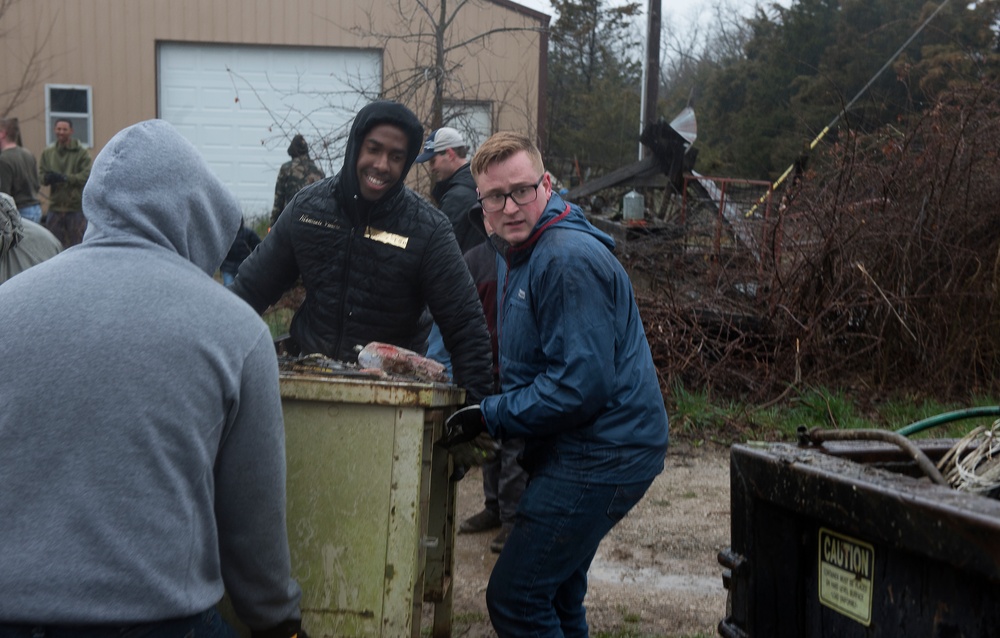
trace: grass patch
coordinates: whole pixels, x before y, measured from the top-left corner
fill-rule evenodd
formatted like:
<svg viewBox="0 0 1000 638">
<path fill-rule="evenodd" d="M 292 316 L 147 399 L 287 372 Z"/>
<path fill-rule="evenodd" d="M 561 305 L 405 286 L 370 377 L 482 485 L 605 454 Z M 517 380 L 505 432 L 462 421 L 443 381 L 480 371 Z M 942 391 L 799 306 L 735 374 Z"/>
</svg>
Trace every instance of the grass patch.
<svg viewBox="0 0 1000 638">
<path fill-rule="evenodd" d="M 994 397 L 972 396 L 965 404 L 941 402 L 927 397 L 901 396 L 873 401 L 860 400 L 848 391 L 823 387 L 791 389 L 780 402 L 764 406 L 754 406 L 732 401 L 716 401 L 705 391 L 690 391 L 676 386 L 667 401 L 672 435 L 696 445 L 708 440 L 723 444 L 750 440 L 791 441 L 796 439 L 798 428 L 851 429 L 879 429 L 894 431 L 931 417 L 976 407 L 997 406 L 999 401 Z M 958 420 L 913 435 L 913 437 L 952 438 L 961 437 L 978 425 L 990 426 L 997 417 L 978 417 Z"/>
</svg>

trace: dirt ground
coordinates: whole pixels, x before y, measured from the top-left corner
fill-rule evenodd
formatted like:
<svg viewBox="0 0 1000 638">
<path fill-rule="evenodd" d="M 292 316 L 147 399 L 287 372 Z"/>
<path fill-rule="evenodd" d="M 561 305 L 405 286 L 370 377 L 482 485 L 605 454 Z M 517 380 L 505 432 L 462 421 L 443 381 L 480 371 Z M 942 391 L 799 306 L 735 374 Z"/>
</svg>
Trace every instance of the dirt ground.
<svg viewBox="0 0 1000 638">
<path fill-rule="evenodd" d="M 699 447 L 672 441 L 665 468 L 640 503 L 603 541 L 591 569 L 586 605 L 592 637 L 602 632 L 620 636 L 652 636 L 668 638 L 717 636 L 716 626 L 724 615 L 726 595 L 717 558 L 718 551 L 729 546 L 730 487 L 729 482 L 728 447 L 709 443 Z M 457 536 L 454 594 L 453 637 L 490 638 L 497 636 L 490 626 L 485 601 L 487 582 L 496 557 L 488 548 L 494 532 Z M 459 483 L 458 520 L 462 520 L 482 507 L 481 473 L 472 471 Z"/>
</svg>

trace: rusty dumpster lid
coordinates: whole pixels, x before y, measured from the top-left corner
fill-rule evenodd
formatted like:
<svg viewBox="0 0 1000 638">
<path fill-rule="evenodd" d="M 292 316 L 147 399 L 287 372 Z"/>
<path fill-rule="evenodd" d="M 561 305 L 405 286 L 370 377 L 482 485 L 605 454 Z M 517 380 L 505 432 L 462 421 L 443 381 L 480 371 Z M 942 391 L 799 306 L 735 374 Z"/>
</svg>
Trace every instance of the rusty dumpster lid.
<svg viewBox="0 0 1000 638">
<path fill-rule="evenodd" d="M 392 374 L 377 370 L 360 368 L 356 365 L 327 359 L 318 362 L 314 359 L 305 366 L 301 360 L 289 357 L 279 357 L 279 382 L 282 399 L 306 400 L 408 407 L 438 407 L 464 405 L 465 391 L 454 384 L 422 381 L 411 377 Z"/>
</svg>

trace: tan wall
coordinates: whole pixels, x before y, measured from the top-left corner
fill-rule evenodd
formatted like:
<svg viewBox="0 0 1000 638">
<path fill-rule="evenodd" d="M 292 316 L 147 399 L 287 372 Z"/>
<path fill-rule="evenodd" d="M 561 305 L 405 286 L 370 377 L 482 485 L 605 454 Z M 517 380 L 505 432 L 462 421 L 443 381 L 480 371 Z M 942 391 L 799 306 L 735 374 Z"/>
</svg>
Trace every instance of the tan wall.
<svg viewBox="0 0 1000 638">
<path fill-rule="evenodd" d="M 157 116 L 156 42 L 173 41 L 376 48 L 384 51 L 384 77 L 417 64 L 432 64 L 432 60 L 419 57 L 432 50 L 430 46 L 405 44 L 401 39 L 383 41 L 356 33 L 428 32 L 430 28 L 415 5 L 404 21 L 395 12 L 393 3 L 340 0 L 18 0 L 1 19 L 0 110 L 8 105 L 7 93 L 24 71 L 25 57 L 42 42 L 40 75 L 24 103 L 7 114 L 21 118 L 24 146 L 38 155 L 46 144 L 44 84 L 90 85 L 93 98 L 94 154 L 122 127 Z M 539 110 L 539 72 L 546 42 L 537 29 L 548 25 L 548 17 L 502 0 L 474 0 L 463 8 L 450 35 L 453 42 L 496 28 L 535 29 L 529 32 L 508 32 L 455 52 L 448 62 L 461 65 L 449 89 L 453 97 L 492 103 L 494 127 L 536 133 Z M 408 105 L 430 125 L 428 93 Z M 436 16 L 438 0 L 422 0 L 432 5 Z"/>
</svg>

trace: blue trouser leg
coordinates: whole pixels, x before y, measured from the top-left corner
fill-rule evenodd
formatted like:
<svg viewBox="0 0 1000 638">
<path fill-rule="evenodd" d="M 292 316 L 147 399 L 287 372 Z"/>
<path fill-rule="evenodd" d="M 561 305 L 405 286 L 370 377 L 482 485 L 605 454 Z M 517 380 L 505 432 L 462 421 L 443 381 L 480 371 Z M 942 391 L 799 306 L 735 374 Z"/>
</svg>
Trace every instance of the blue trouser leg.
<svg viewBox="0 0 1000 638">
<path fill-rule="evenodd" d="M 434 321 L 428 336 L 426 357 L 445 365 L 445 366 L 450 379 L 453 373 L 450 357 L 450 354 L 444 346 L 443 337 L 440 331 L 438 324 Z"/>
<path fill-rule="evenodd" d="M 640 500 L 652 481 L 615 485 L 599 485 L 535 476 L 530 481 L 522 497 L 513 529 L 494 567 L 487 590 L 486 598 L 492 624 L 500 638 L 540 638 L 587 637 L 588 629 L 583 603 L 587 590 L 587 572 L 603 537 Z"/>
<path fill-rule="evenodd" d="M 487 510 L 498 512 L 503 523 L 513 523 L 518 504 L 527 482 L 527 472 L 517 463 L 517 458 L 524 450 L 524 439 L 509 439 L 501 443 L 500 450 L 495 460 L 482 466 L 484 494 L 484 505 Z"/>
<path fill-rule="evenodd" d="M 27 206 L 18 209 L 22 217 L 36 223 L 40 223 L 42 214 L 41 207 L 38 203 L 34 205 Z"/>
</svg>

